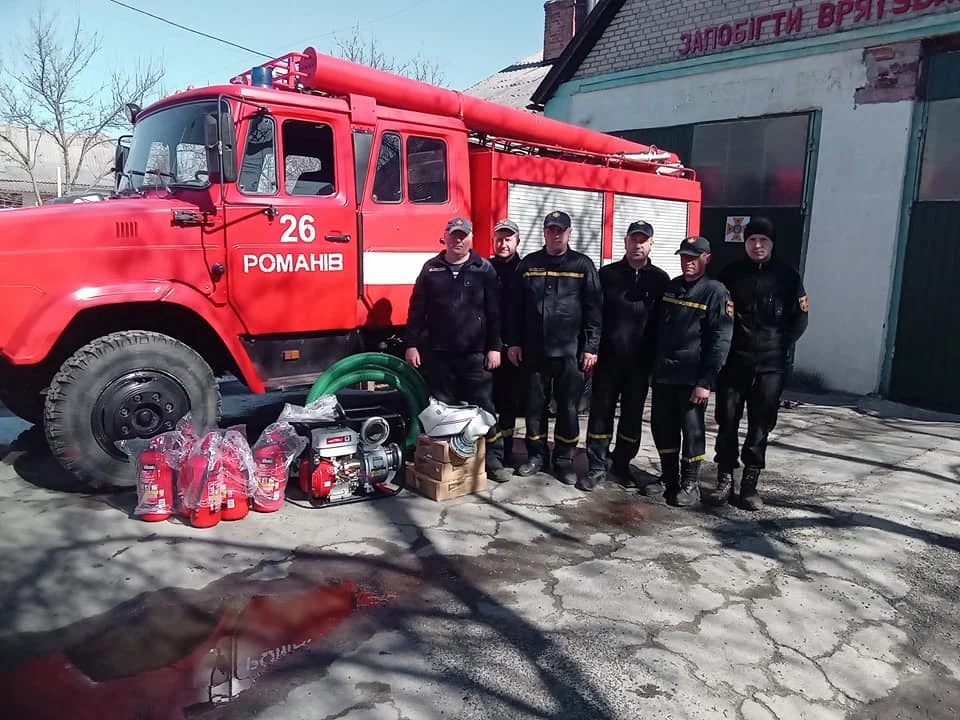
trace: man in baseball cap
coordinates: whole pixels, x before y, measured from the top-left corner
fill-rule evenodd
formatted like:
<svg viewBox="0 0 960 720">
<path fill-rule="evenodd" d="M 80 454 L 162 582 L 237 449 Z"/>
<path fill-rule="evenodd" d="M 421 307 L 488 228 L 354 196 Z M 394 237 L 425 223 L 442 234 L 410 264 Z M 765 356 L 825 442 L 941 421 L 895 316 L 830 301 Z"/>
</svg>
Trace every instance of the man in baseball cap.
<svg viewBox="0 0 960 720">
<path fill-rule="evenodd" d="M 654 365 L 651 416 L 652 431 L 661 461 L 662 479 L 668 503 L 680 506 L 692 505 L 699 500 L 699 469 L 705 454 L 705 411 L 718 375 L 726 360 L 733 328 L 734 308 L 727 287 L 704 275 L 711 256 L 709 240 L 699 235 L 684 238 L 676 252 L 681 258 L 682 274 L 671 281 L 663 295 L 659 310 L 656 357 Z M 645 486 L 644 494 L 653 494 L 662 490 L 659 484 Z"/>
<path fill-rule="evenodd" d="M 526 443 L 528 458 L 516 471 L 521 476 L 534 475 L 552 464 L 553 473 L 563 483 L 573 485 L 578 479 L 572 465 L 580 433 L 578 407 L 585 387 L 585 373 L 592 373 L 599 345 L 602 316 L 602 295 L 596 266 L 589 256 L 570 248 L 571 218 L 567 213 L 557 210 L 546 214 L 543 223 L 544 248 L 525 256 L 518 265 L 506 326 L 508 356 L 511 363 L 528 371 L 526 406 Z M 548 409 L 552 396 L 556 398 L 557 410 L 552 460 L 548 444 Z"/>
<path fill-rule="evenodd" d="M 498 276 L 490 262 L 472 249 L 472 222 L 464 216 L 456 216 L 447 221 L 443 240 L 445 249 L 424 264 L 414 286 L 409 303 L 405 337 L 405 359 L 414 368 L 423 368 L 429 393 L 444 403 L 464 402 L 476 405 L 491 413 L 496 413 L 493 396 L 492 373 L 501 363 L 502 340 Z M 498 470 L 497 460 L 502 454 L 499 432 L 495 425 L 488 434 L 486 471 L 491 475 Z"/>
<path fill-rule="evenodd" d="M 488 456 L 502 447 L 501 468 L 487 474 L 495 481 L 506 482 L 512 476 L 516 462 L 513 452 L 516 418 L 523 415 L 526 390 L 525 369 L 510 362 L 502 361 L 499 368 L 493 371 L 493 384 L 494 402 L 498 415 L 498 426 L 503 439 L 502 444 L 495 449 L 492 445 L 488 450 Z M 498 276 L 500 284 L 501 318 L 503 325 L 507 322 L 510 295 L 512 291 L 518 265 L 521 259 L 518 250 L 520 238 L 518 225 L 508 218 L 502 218 L 494 225 L 493 248 L 494 252 L 490 260 Z M 501 357 L 506 358 L 506 346 Z"/>
<path fill-rule="evenodd" d="M 648 393 L 655 349 L 654 332 L 659 302 L 670 280 L 669 275 L 651 262 L 649 255 L 653 246 L 654 229 L 648 221 L 636 220 L 628 226 L 624 239 L 625 257 L 600 269 L 599 275 L 603 293 L 603 318 L 597 365 L 594 372 L 591 404 L 587 430 L 588 475 L 578 481 L 578 489 L 591 491 L 609 473 L 625 487 L 633 487 L 636 483 L 630 466 L 640 447 L 644 409 Z M 620 408 L 615 447 L 611 458 L 609 449 L 613 435 L 615 412 L 619 400 Z"/>
</svg>

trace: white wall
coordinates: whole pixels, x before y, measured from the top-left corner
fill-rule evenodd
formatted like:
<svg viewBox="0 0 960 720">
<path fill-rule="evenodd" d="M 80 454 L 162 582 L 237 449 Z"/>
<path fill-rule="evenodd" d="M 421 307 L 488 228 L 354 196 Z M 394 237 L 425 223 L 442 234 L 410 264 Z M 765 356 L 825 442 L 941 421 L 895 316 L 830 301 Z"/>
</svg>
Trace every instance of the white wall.
<svg viewBox="0 0 960 720">
<path fill-rule="evenodd" d="M 797 346 L 796 369 L 819 373 L 829 388 L 856 393 L 874 393 L 879 385 L 912 109 L 912 102 L 854 106 L 854 91 L 867 83 L 861 50 L 853 50 L 572 95 L 569 121 L 603 131 L 663 126 L 803 110 L 822 109 L 822 123 L 804 279 L 810 299 L 810 328 Z"/>
</svg>

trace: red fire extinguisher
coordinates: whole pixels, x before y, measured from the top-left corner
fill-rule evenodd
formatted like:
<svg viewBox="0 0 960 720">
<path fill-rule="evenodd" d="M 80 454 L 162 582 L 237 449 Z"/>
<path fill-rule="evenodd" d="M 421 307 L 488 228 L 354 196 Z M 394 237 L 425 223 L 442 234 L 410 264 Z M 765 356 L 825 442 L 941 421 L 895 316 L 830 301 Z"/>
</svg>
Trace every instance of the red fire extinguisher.
<svg viewBox="0 0 960 720">
<path fill-rule="evenodd" d="M 247 473 L 236 450 L 225 443 L 220 457 L 215 467 L 214 474 L 219 475 L 223 494 L 222 520 L 227 521 L 239 520 L 249 513 L 248 484 Z"/>
<path fill-rule="evenodd" d="M 138 490 L 138 503 L 135 514 L 145 521 L 154 522 L 166 520 L 172 515 L 174 498 L 173 469 L 162 451 L 151 445 L 140 454 L 138 461 L 137 486 Z"/>
<path fill-rule="evenodd" d="M 284 492 L 287 479 L 288 468 L 286 455 L 283 447 L 279 442 L 271 442 L 253 450 L 256 477 L 253 507 L 256 512 L 273 512 L 278 510 L 284 502 Z"/>
</svg>

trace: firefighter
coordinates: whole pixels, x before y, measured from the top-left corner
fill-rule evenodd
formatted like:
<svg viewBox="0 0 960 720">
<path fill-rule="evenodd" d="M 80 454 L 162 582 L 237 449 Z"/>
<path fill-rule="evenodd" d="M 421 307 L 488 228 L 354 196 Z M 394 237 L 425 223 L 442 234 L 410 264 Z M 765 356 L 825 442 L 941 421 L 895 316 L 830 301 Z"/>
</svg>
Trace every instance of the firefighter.
<svg viewBox="0 0 960 720">
<path fill-rule="evenodd" d="M 733 327 L 734 309 L 729 293 L 723 284 L 703 275 L 711 257 L 709 242 L 705 238 L 697 236 L 684 239 L 676 253 L 680 255 L 682 274 L 671 281 L 663 295 L 658 314 L 657 343 L 654 366 L 651 411 L 651 428 L 662 465 L 661 482 L 645 487 L 644 494 L 651 495 L 666 491 L 666 500 L 673 505 L 688 506 L 697 502 L 699 495 L 698 476 L 701 462 L 705 457 L 705 412 L 718 374 L 726 361 Z"/>
<path fill-rule="evenodd" d="M 649 254 L 653 245 L 654 228 L 644 220 L 629 224 L 624 240 L 625 253 L 624 258 L 600 269 L 599 274 L 603 295 L 603 312 L 599 354 L 593 378 L 593 391 L 587 431 L 588 475 L 578 482 L 578 489 L 590 491 L 607 475 L 609 448 L 612 437 L 615 410 L 619 399 L 620 413 L 615 446 L 609 466 L 610 473 L 626 488 L 634 485 L 630 464 L 640 448 L 642 421 L 652 370 L 655 345 L 656 311 L 661 297 L 670 281 L 669 275 L 650 261 Z"/>
<path fill-rule="evenodd" d="M 579 440 L 578 404 L 584 389 L 585 375 L 592 372 L 599 347 L 602 313 L 602 296 L 596 266 L 589 257 L 570 248 L 571 218 L 566 212 L 554 211 L 546 216 L 543 224 L 544 248 L 526 256 L 518 264 L 506 324 L 509 362 L 527 369 L 527 387 L 525 415 L 527 459 L 516 471 L 521 476 L 529 476 L 547 468 L 550 462 L 547 440 L 547 422 L 548 406 L 552 397 L 556 399 L 557 411 L 554 440 L 553 472 L 562 483 L 573 485 L 578 479 L 572 467 L 574 452 Z"/>
<path fill-rule="evenodd" d="M 429 392 L 432 396 L 445 403 L 467 402 L 495 415 L 492 373 L 501 363 L 500 295 L 497 274 L 490 262 L 472 249 L 472 224 L 466 217 L 455 217 L 448 222 L 444 235 L 445 250 L 425 263 L 415 283 L 409 306 L 405 343 L 405 359 L 414 368 L 423 368 Z M 502 470 L 502 440 L 495 424 L 487 436 L 486 470 L 489 475 Z"/>
<path fill-rule="evenodd" d="M 738 466 L 739 427 L 745 403 L 747 410 L 747 430 L 740 457 L 744 465 L 738 498 L 740 507 L 747 510 L 759 510 L 763 504 L 757 490 L 760 474 L 764 467 L 768 436 L 776 424 L 789 351 L 806 330 L 808 323 L 808 299 L 800 276 L 796 270 L 772 257 L 776 229 L 768 218 L 756 217 L 747 224 L 744 234 L 745 258 L 724 268 L 717 278 L 730 290 L 736 311 L 730 354 L 718 380 L 716 415 L 718 426 L 715 461 L 718 465 L 717 487 L 705 497 L 709 503 L 720 504 L 732 500 L 733 472 Z"/>
<path fill-rule="evenodd" d="M 498 414 L 498 425 L 503 438 L 503 466 L 508 469 L 514 467 L 516 463 L 513 453 L 514 436 L 516 419 L 523 411 L 526 386 L 522 368 L 506 361 L 504 348 L 501 365 L 493 374 L 494 401 Z M 495 224 L 493 238 L 494 254 L 491 261 L 500 281 L 501 303 L 501 318 L 506 318 L 508 311 L 508 303 L 520 257 L 518 251 L 519 239 L 519 227 L 506 217 Z M 503 482 L 508 481 L 512 473 L 506 470 L 495 474 L 494 479 Z"/>
</svg>

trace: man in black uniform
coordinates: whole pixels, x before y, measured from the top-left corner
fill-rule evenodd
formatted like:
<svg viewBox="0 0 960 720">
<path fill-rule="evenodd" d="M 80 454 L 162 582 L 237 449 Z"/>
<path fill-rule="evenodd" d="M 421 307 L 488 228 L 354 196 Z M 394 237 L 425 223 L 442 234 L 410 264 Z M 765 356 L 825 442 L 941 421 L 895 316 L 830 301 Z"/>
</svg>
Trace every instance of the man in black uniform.
<svg viewBox="0 0 960 720">
<path fill-rule="evenodd" d="M 759 510 L 763 503 L 757 492 L 759 476 L 764 467 L 768 435 L 776 425 L 789 349 L 805 331 L 808 324 L 808 300 L 799 274 L 792 268 L 771 258 L 776 231 L 770 219 L 759 217 L 749 222 L 744 231 L 746 258 L 725 267 L 718 278 L 730 291 L 736 310 L 733 336 L 728 359 L 718 378 L 716 420 L 718 424 L 715 459 L 718 465 L 717 488 L 706 496 L 709 502 L 720 504 L 732 499 L 733 471 L 738 465 L 738 433 L 745 403 L 747 408 L 747 432 L 740 457 L 744 465 L 739 496 L 739 505 L 746 510 Z"/>
<path fill-rule="evenodd" d="M 670 282 L 660 304 L 651 413 L 651 427 L 662 465 L 662 482 L 665 487 L 667 501 L 677 506 L 689 506 L 697 501 L 699 494 L 698 478 L 700 465 L 705 456 L 705 411 L 718 374 L 726 361 L 733 328 L 734 307 L 726 286 L 703 275 L 711 257 L 709 241 L 702 237 L 688 237 L 675 253 L 681 255 L 682 274 Z M 652 494 L 662 489 L 647 487 L 644 494 Z"/>
<path fill-rule="evenodd" d="M 626 488 L 634 485 L 630 464 L 640 447 L 643 414 L 653 365 L 655 345 L 656 311 L 661 297 L 670 281 L 666 272 L 652 264 L 648 256 L 653 245 L 654 228 L 645 221 L 635 221 L 628 227 L 624 242 L 625 258 L 600 269 L 599 275 L 603 293 L 603 315 L 599 354 L 593 378 L 593 392 L 587 432 L 588 475 L 577 483 L 579 489 L 590 491 L 606 476 L 609 447 L 612 437 L 616 404 L 620 401 L 620 415 L 610 471 Z"/>
<path fill-rule="evenodd" d="M 596 266 L 588 256 L 569 248 L 572 221 L 566 212 L 555 211 L 548 214 L 544 221 L 545 248 L 525 256 L 519 263 L 506 323 L 509 360 L 515 365 L 523 364 L 528 374 L 525 418 L 528 459 L 517 471 L 520 476 L 534 475 L 549 464 L 547 414 L 551 395 L 556 397 L 557 415 L 554 436 L 553 472 L 563 483 L 572 485 L 578 480 L 572 466 L 574 452 L 579 440 L 578 403 L 584 388 L 584 374 L 592 371 L 598 353 L 602 316 L 602 295 Z"/>
<path fill-rule="evenodd" d="M 406 361 L 415 368 L 424 367 L 428 390 L 432 396 L 445 403 L 467 402 L 495 414 L 492 389 L 492 373 L 500 364 L 502 348 L 498 276 L 491 263 L 472 250 L 472 224 L 468 218 L 456 217 L 448 222 L 444 236 L 445 250 L 425 263 L 416 281 L 410 301 L 406 329 Z M 502 470 L 502 440 L 495 424 L 487 436 L 486 471 L 493 476 Z"/>
<path fill-rule="evenodd" d="M 515 466 L 513 449 L 516 419 L 523 411 L 526 386 L 523 369 L 505 360 L 504 354 L 499 368 L 493 374 L 493 385 L 494 401 L 498 414 L 499 431 L 502 435 L 503 457 L 501 461 L 505 469 L 495 474 L 492 479 L 502 482 L 508 481 L 512 473 L 509 469 Z M 493 246 L 494 252 L 491 262 L 499 277 L 501 297 L 501 319 L 507 317 L 516 269 L 520 261 L 518 252 L 519 228 L 513 221 L 505 218 L 497 222 L 494 228 Z"/>
</svg>

